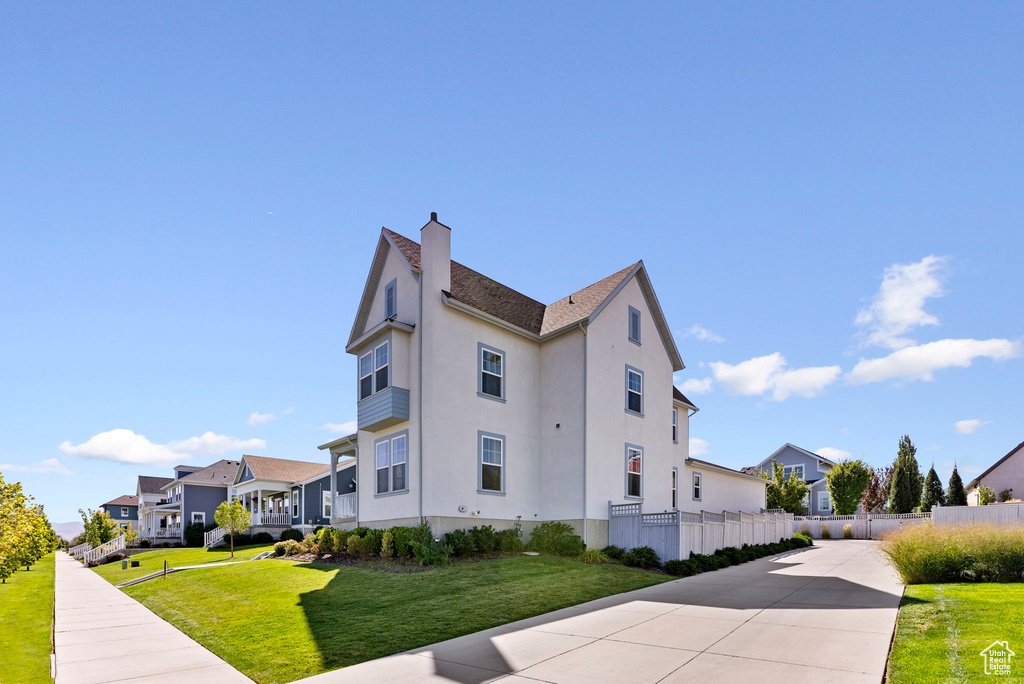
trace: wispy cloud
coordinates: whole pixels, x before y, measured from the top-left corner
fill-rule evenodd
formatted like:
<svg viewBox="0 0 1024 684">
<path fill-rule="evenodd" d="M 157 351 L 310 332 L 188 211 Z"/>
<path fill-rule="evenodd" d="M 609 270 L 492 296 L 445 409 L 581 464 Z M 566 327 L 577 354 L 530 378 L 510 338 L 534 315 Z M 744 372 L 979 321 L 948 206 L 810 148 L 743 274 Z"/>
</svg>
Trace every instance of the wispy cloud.
<svg viewBox="0 0 1024 684">
<path fill-rule="evenodd" d="M 858 312 L 855 321 L 861 328 L 861 346 L 880 346 L 892 349 L 900 349 L 914 345 L 916 341 L 905 335 L 911 331 L 924 325 L 938 325 L 940 319 L 924 310 L 926 300 L 946 294 L 943 283 L 949 258 L 931 255 L 918 262 L 907 264 L 894 264 L 885 270 L 880 288 L 867 307 Z"/>
<path fill-rule="evenodd" d="M 969 419 L 965 420 L 956 421 L 954 425 L 955 431 L 956 433 L 965 435 L 974 433 L 983 426 L 994 422 L 990 420 L 986 421 L 976 419 Z"/>
<path fill-rule="evenodd" d="M 253 427 L 270 422 L 276 419 L 276 416 L 272 413 L 266 413 L 252 412 L 245 423 L 249 426 Z"/>
<path fill-rule="evenodd" d="M 691 337 L 704 342 L 720 343 L 725 342 L 724 338 L 710 330 L 704 327 L 698 323 L 693 325 L 684 333 L 683 337 Z"/>
<path fill-rule="evenodd" d="M 993 360 L 1005 360 L 1017 357 L 1020 353 L 1019 343 L 1006 339 L 977 340 L 973 339 L 946 339 L 929 343 L 905 347 L 883 357 L 875 359 L 861 359 L 847 375 L 847 380 L 853 384 L 862 384 L 892 380 L 916 380 L 933 381 L 935 371 L 952 367 L 969 367 L 976 358 L 989 358 Z"/>
<path fill-rule="evenodd" d="M 58 446 L 62 453 L 70 456 L 134 464 L 157 465 L 172 464 L 189 455 L 217 456 L 228 452 L 266 448 L 266 441 L 261 439 L 244 440 L 208 432 L 199 436 L 163 444 L 153 443 L 143 435 L 122 428 L 96 434 L 84 443 L 76 445 L 67 440 Z"/>
<path fill-rule="evenodd" d="M 75 474 L 63 466 L 56 458 L 44 460 L 34 464 L 0 464 L 0 472 L 17 472 L 47 474 L 72 475 Z"/>
<path fill-rule="evenodd" d="M 703 439 L 694 437 L 690 437 L 688 442 L 689 448 L 689 457 L 695 457 L 707 454 L 709 446 L 709 442 Z"/>
<path fill-rule="evenodd" d="M 794 369 L 787 368 L 787 362 L 781 353 L 777 352 L 766 356 L 756 357 L 734 365 L 723 362 L 713 362 L 708 364 L 712 371 L 716 382 L 724 387 L 728 393 L 743 396 L 757 396 L 771 392 L 771 398 L 775 401 L 782 401 L 793 395 L 808 397 L 814 397 L 826 387 L 835 381 L 842 371 L 839 366 L 810 367 Z"/>
<path fill-rule="evenodd" d="M 687 395 L 691 394 L 696 395 L 703 394 L 711 391 L 713 381 L 711 377 L 702 379 L 691 378 L 683 382 L 680 387 L 680 391 Z"/>
<path fill-rule="evenodd" d="M 840 449 L 831 447 L 822 447 L 815 451 L 816 454 L 833 461 L 839 461 L 851 458 L 851 452 Z"/>
<path fill-rule="evenodd" d="M 320 429 L 339 434 L 351 434 L 357 432 L 357 421 L 353 420 L 342 423 L 333 423 L 329 422 L 323 425 Z"/>
</svg>

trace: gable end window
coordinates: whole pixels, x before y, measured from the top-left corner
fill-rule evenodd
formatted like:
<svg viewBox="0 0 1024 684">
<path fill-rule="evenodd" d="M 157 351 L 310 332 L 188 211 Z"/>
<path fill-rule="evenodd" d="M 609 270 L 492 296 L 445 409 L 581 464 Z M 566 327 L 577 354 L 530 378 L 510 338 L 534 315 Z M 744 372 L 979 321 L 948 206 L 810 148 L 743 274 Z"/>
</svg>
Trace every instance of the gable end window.
<svg viewBox="0 0 1024 684">
<path fill-rule="evenodd" d="M 692 499 L 698 501 L 702 500 L 702 474 L 694 472 L 693 475 L 693 480 Z"/>
<path fill-rule="evenodd" d="M 403 432 L 378 440 L 375 445 L 375 491 L 377 495 L 393 493 L 402 493 L 408 491 L 407 476 L 408 448 L 408 432 Z"/>
<path fill-rule="evenodd" d="M 796 478 L 800 480 L 804 480 L 804 465 L 796 465 L 794 466 L 784 466 L 783 469 L 784 476 L 787 480 L 791 475 L 791 474 L 795 474 Z"/>
<path fill-rule="evenodd" d="M 626 411 L 642 416 L 643 414 L 643 372 L 630 366 L 626 366 Z"/>
<path fill-rule="evenodd" d="M 643 498 L 643 449 L 638 446 L 626 444 L 626 489 L 625 494 L 626 498 Z"/>
<path fill-rule="evenodd" d="M 640 346 L 641 342 L 641 315 L 640 311 L 630 305 L 628 316 L 628 340 Z"/>
<path fill-rule="evenodd" d="M 478 343 L 478 395 L 483 397 L 505 402 L 506 396 L 506 380 L 507 376 L 506 359 L 506 352 L 487 346 L 482 343 Z"/>
<path fill-rule="evenodd" d="M 395 279 L 386 285 L 385 290 L 385 318 L 389 320 L 396 318 L 397 314 L 397 296 L 396 292 L 397 286 L 397 279 Z"/>
<path fill-rule="evenodd" d="M 129 513 L 129 511 L 127 507 L 121 507 L 121 517 L 128 517 Z"/>
<path fill-rule="evenodd" d="M 479 464 L 478 488 L 481 493 L 500 494 L 505 494 L 505 449 L 506 437 L 502 435 L 479 431 L 478 436 Z"/>
</svg>

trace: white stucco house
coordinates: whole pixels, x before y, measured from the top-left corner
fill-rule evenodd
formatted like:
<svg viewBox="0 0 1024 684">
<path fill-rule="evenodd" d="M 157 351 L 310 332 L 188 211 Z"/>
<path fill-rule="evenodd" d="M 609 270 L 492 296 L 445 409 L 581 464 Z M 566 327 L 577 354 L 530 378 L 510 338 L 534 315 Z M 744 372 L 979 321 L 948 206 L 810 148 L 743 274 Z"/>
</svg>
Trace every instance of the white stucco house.
<svg viewBox="0 0 1024 684">
<path fill-rule="evenodd" d="M 997 495 L 1009 489 L 1012 499 L 1024 499 L 1024 442 L 1021 442 L 976 478 L 970 481 L 965 488 L 969 505 L 980 505 L 980 487 L 986 486 L 992 489 Z"/>
<path fill-rule="evenodd" d="M 356 393 L 358 432 L 320 446 L 333 460 L 356 457 L 356 519 L 335 523 L 379 527 L 429 522 L 437 533 L 486 523 L 504 529 L 520 523 L 526 532 L 541 521 L 560 520 L 572 524 L 592 547 L 607 544 L 609 503 L 643 502 L 643 511 L 761 511 L 765 505 L 765 480 L 688 456 L 689 419 L 698 409 L 673 384 L 673 373 L 685 368 L 642 260 L 546 306 L 451 259 L 453 232 L 432 214 L 416 242 L 385 228 L 381 232 L 345 351 L 356 357 L 356 372 L 347 385 Z"/>
</svg>

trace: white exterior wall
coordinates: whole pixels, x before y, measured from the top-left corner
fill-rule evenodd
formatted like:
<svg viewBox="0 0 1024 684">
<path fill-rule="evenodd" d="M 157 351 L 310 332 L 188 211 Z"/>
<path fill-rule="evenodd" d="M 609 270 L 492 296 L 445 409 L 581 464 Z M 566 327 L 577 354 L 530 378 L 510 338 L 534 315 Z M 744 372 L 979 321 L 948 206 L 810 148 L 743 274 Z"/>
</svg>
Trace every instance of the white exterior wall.
<svg viewBox="0 0 1024 684">
<path fill-rule="evenodd" d="M 582 330 L 576 329 L 545 342 L 540 348 L 541 392 L 539 404 L 541 471 L 538 478 L 540 500 L 543 508 L 538 518 L 542 520 L 574 520 L 583 518 L 583 490 L 584 384 L 583 361 L 585 339 Z"/>
<path fill-rule="evenodd" d="M 679 510 L 698 513 L 703 510 L 714 513 L 720 513 L 725 510 L 736 512 L 759 512 L 766 507 L 766 485 L 753 479 L 729 474 L 710 468 L 702 468 L 696 463 L 680 470 L 682 482 L 679 500 Z M 700 501 L 693 499 L 693 473 L 702 473 L 702 495 Z"/>
<path fill-rule="evenodd" d="M 1024 448 L 1021 448 L 991 472 L 983 477 L 979 482 L 968 494 L 968 504 L 973 505 L 979 505 L 979 487 L 984 486 L 991 488 L 997 496 L 1004 490 L 1009 489 L 1013 490 L 1013 499 L 1024 499 Z"/>
</svg>

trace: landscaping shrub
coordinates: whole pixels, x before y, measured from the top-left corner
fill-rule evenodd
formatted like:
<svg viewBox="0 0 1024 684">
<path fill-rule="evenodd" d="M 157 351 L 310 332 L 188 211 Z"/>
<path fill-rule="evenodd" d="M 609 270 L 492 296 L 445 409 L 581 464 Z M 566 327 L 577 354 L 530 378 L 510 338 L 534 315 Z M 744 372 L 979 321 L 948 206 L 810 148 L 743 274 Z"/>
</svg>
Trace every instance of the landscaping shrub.
<svg viewBox="0 0 1024 684">
<path fill-rule="evenodd" d="M 149 539 L 145 538 L 144 538 L 142 539 L 141 539 L 138 545 L 141 548 L 149 548 L 151 547 L 151 543 Z"/>
<path fill-rule="evenodd" d="M 813 546 L 813 540 L 809 535 L 805 535 L 801 533 L 796 533 L 793 535 L 793 539 L 800 543 L 800 544 L 803 547 Z"/>
<path fill-rule="evenodd" d="M 358 548 L 360 553 L 365 556 L 375 556 L 379 555 L 382 547 L 383 535 L 383 530 L 369 529 L 360 539 Z"/>
<path fill-rule="evenodd" d="M 455 530 L 444 535 L 444 542 L 451 547 L 453 555 L 457 557 L 464 556 L 474 553 L 477 549 L 474 542 L 474 538 L 468 530 Z"/>
<path fill-rule="evenodd" d="M 388 529 L 393 534 L 394 546 L 394 553 L 395 557 L 404 558 L 412 558 L 412 551 L 410 543 L 416 528 L 404 526 L 396 526 Z"/>
<path fill-rule="evenodd" d="M 493 553 L 497 548 L 497 537 L 494 528 L 489 525 L 485 525 L 478 527 L 475 526 L 469 530 L 469 534 L 472 539 L 473 545 L 478 553 Z"/>
<path fill-rule="evenodd" d="M 340 553 L 347 553 L 347 541 L 350 533 L 346 530 L 336 529 L 332 533 L 333 538 L 332 541 L 335 552 Z"/>
<path fill-rule="evenodd" d="M 852 524 L 848 523 L 843 525 L 843 537 L 846 539 L 852 539 L 853 535 Z"/>
<path fill-rule="evenodd" d="M 350 555 L 358 555 L 360 543 L 361 540 L 359 535 L 353 532 L 348 535 L 346 546 L 346 552 Z"/>
<path fill-rule="evenodd" d="M 698 574 L 702 571 L 692 560 L 672 560 L 664 564 L 664 569 L 668 574 L 679 577 L 687 577 Z"/>
<path fill-rule="evenodd" d="M 112 563 L 121 561 L 127 558 L 127 554 L 120 552 L 115 552 L 106 556 L 101 562 L 105 564 L 108 563 Z"/>
<path fill-rule="evenodd" d="M 252 544 L 252 536 L 245 533 L 240 533 L 233 536 L 235 548 Z M 225 543 L 230 544 L 231 536 L 225 536 Z"/>
<path fill-rule="evenodd" d="M 205 524 L 197 521 L 187 525 L 184 532 L 184 542 L 186 547 L 202 547 L 204 542 Z"/>
<path fill-rule="evenodd" d="M 286 551 L 286 542 L 282 541 L 274 544 L 273 550 L 275 555 L 279 557 L 285 555 Z"/>
<path fill-rule="evenodd" d="M 296 529 L 287 529 L 282 532 L 280 536 L 281 541 L 293 540 L 297 542 L 302 541 L 303 536 L 301 531 Z"/>
<path fill-rule="evenodd" d="M 906 526 L 883 537 L 882 550 L 906 584 L 958 582 L 1019 582 L 1024 580 L 1024 526 L 1003 527 L 992 524 L 980 524 L 957 526 L 936 526 L 926 523 Z"/>
<path fill-rule="evenodd" d="M 579 559 L 585 563 L 590 564 L 604 564 L 609 562 L 609 558 L 598 549 L 587 549 L 580 555 Z"/>
<path fill-rule="evenodd" d="M 661 564 L 657 553 L 653 548 L 646 546 L 633 548 L 625 554 L 623 559 L 623 563 L 628 566 L 644 569 L 653 569 L 660 568 Z"/>
<path fill-rule="evenodd" d="M 300 543 L 302 548 L 302 552 L 310 552 L 313 548 L 316 543 L 315 532 L 310 534 L 306 535 Z"/>
<path fill-rule="evenodd" d="M 562 556 L 578 556 L 586 549 L 581 537 L 575 534 L 573 529 L 568 523 L 553 521 L 540 523 L 533 531 L 529 542 L 525 547 L 531 550 L 549 553 Z"/>
<path fill-rule="evenodd" d="M 270 533 L 266 532 L 258 532 L 252 536 L 252 542 L 255 544 L 266 544 L 273 543 L 273 537 Z"/>
<path fill-rule="evenodd" d="M 810 538 L 810 526 L 804 522 L 800 529 L 800 534 Z"/>
<path fill-rule="evenodd" d="M 393 535 L 390 530 L 386 530 L 383 535 L 380 554 L 384 560 L 389 560 L 392 558 L 394 551 Z"/>
<path fill-rule="evenodd" d="M 829 526 L 827 523 L 821 523 L 820 535 L 822 539 L 830 539 L 831 537 Z"/>
<path fill-rule="evenodd" d="M 744 561 L 741 560 L 741 550 L 734 547 L 724 547 L 726 548 L 719 549 L 715 551 L 715 555 L 716 555 L 726 558 L 730 565 L 737 565 Z"/>
<path fill-rule="evenodd" d="M 617 546 L 612 545 L 608 545 L 601 550 L 610 560 L 620 562 L 623 558 L 625 554 L 625 550 Z"/>
<path fill-rule="evenodd" d="M 497 551 L 504 553 L 518 553 L 522 552 L 524 547 L 523 543 L 515 529 L 510 528 L 501 531 L 497 533 L 498 546 Z"/>
</svg>

